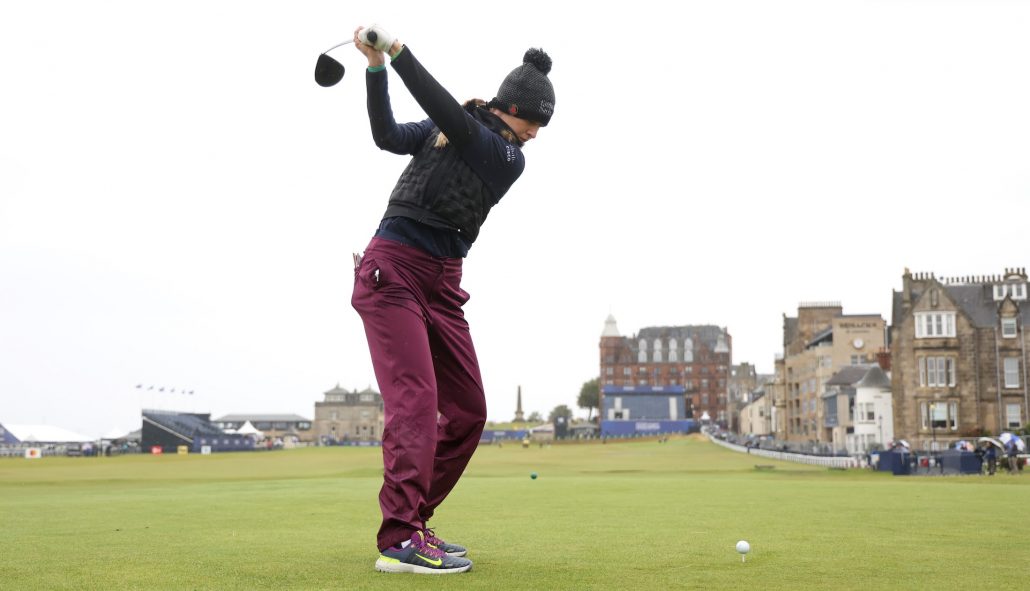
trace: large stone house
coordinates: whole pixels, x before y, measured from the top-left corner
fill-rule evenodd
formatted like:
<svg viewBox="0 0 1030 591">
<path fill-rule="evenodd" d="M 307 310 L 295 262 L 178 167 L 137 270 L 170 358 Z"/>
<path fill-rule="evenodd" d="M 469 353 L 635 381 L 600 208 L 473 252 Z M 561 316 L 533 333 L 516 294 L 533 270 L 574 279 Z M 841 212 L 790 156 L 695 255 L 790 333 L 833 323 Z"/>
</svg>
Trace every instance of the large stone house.
<svg viewBox="0 0 1030 591">
<path fill-rule="evenodd" d="M 320 444 L 331 444 L 355 442 L 381 442 L 384 425 L 384 409 L 382 395 L 370 388 L 360 391 L 349 392 L 338 385 L 324 394 L 324 401 L 315 402 L 314 435 Z"/>
<path fill-rule="evenodd" d="M 1005 269 L 1004 275 L 938 279 L 932 274 L 911 274 L 907 268 L 902 277 L 902 290 L 893 294 L 891 341 L 892 361 L 892 385 L 895 413 L 895 433 L 918 449 L 941 448 L 952 441 L 1019 428 L 1026 423 L 1028 403 L 1027 378 L 1027 352 L 1030 346 L 1024 327 L 1030 319 L 1030 308 L 1027 304 L 1027 275 L 1025 269 Z"/>
</svg>

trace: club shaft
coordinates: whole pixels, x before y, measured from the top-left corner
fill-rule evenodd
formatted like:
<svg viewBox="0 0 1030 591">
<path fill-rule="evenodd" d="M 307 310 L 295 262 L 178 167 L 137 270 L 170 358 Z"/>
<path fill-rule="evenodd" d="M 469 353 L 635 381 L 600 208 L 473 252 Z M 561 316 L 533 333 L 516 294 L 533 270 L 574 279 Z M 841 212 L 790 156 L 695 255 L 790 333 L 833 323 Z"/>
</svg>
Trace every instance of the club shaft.
<svg viewBox="0 0 1030 591">
<path fill-rule="evenodd" d="M 323 52 L 323 53 L 327 53 L 341 46 L 348 44 L 353 43 L 353 39 L 351 39 L 338 44 L 330 48 Z"/>
</svg>

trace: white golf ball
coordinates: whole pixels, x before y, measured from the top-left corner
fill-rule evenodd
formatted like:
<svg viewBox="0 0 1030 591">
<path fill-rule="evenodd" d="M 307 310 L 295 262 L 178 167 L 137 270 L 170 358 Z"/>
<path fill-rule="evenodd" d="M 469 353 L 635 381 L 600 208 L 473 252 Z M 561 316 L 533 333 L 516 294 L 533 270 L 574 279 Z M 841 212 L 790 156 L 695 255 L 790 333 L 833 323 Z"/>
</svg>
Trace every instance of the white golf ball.
<svg viewBox="0 0 1030 591">
<path fill-rule="evenodd" d="M 750 544 L 744 540 L 739 540 L 736 545 L 736 551 L 741 554 L 747 554 L 750 550 Z"/>
</svg>

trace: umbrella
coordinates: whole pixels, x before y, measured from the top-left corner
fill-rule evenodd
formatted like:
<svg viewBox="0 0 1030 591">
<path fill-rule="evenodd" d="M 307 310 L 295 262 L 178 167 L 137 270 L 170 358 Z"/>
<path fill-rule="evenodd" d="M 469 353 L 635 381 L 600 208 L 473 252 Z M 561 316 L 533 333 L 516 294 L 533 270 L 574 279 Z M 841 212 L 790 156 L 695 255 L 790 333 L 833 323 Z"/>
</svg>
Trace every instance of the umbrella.
<svg viewBox="0 0 1030 591">
<path fill-rule="evenodd" d="M 1026 446 L 1024 441 L 1019 437 L 1015 435 L 1010 432 L 1004 432 L 999 436 L 999 440 L 1003 443 L 1007 445 L 1011 442 L 1015 445 L 1017 450 L 1021 452 L 1025 451 Z"/>
<path fill-rule="evenodd" d="M 989 437 L 981 437 L 978 439 L 978 443 L 983 443 L 985 442 L 993 445 L 1001 449 L 1004 449 L 1004 445 L 996 439 Z"/>
</svg>

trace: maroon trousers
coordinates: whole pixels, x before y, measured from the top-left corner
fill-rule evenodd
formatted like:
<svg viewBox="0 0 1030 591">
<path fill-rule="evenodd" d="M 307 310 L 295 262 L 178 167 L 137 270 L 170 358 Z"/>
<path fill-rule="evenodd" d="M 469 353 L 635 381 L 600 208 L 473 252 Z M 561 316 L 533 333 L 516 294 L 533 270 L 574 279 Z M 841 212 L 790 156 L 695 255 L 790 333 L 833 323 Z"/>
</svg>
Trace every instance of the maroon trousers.
<svg viewBox="0 0 1030 591">
<path fill-rule="evenodd" d="M 375 374 L 384 400 L 385 422 L 383 437 L 384 481 L 379 497 L 383 520 L 376 540 L 380 551 L 409 538 L 415 530 L 420 530 L 459 480 L 478 444 L 486 418 L 486 402 L 477 358 L 462 306 L 470 297 L 461 288 L 462 259 L 435 258 L 417 248 L 373 237 L 356 269 L 352 304 L 363 321 Z"/>
</svg>

